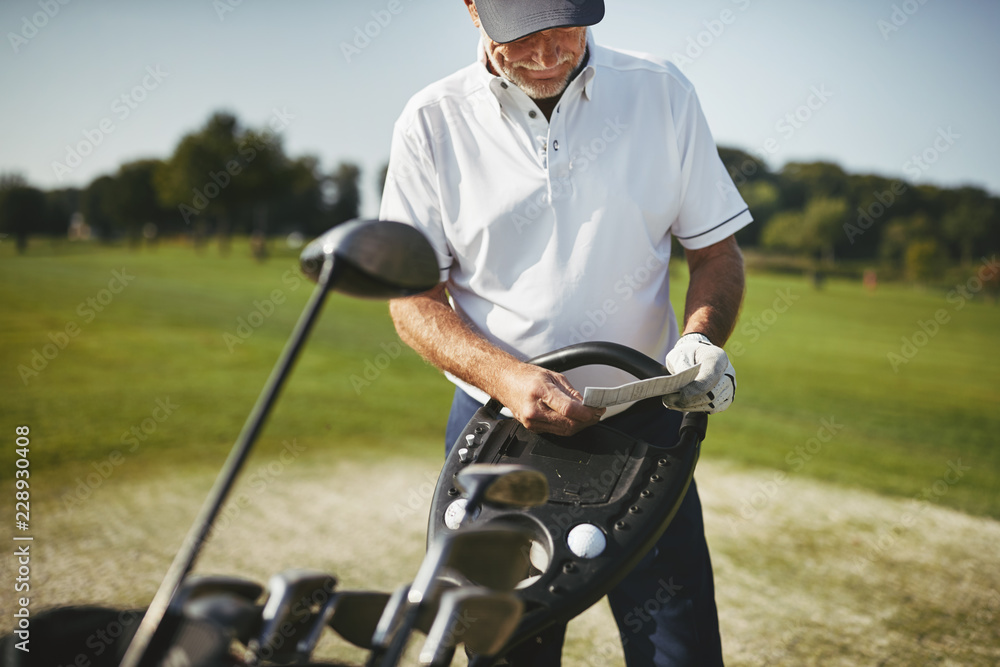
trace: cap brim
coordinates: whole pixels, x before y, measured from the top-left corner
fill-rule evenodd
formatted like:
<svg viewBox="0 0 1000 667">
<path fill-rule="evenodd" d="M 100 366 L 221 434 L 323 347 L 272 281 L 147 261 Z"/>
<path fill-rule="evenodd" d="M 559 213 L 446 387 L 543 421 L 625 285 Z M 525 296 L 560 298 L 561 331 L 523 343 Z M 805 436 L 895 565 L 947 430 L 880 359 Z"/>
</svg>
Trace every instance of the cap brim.
<svg viewBox="0 0 1000 667">
<path fill-rule="evenodd" d="M 604 17 L 605 9 L 603 0 L 476 0 L 476 7 L 484 30 L 493 41 L 499 43 L 508 43 L 522 38 L 539 31 L 556 28 L 590 26 L 600 22 Z"/>
</svg>

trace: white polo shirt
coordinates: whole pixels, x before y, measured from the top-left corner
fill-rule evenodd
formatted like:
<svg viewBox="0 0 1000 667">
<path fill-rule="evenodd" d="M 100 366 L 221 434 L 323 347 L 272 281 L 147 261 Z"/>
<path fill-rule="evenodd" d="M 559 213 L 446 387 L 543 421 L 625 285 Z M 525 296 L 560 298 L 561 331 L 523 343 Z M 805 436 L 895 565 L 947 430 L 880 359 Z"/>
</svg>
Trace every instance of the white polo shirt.
<svg viewBox="0 0 1000 667">
<path fill-rule="evenodd" d="M 588 29 L 589 61 L 563 94 L 549 122 L 518 86 L 487 71 L 484 47 L 479 45 L 479 61 L 423 89 L 409 101 L 395 125 L 380 218 L 410 223 L 425 233 L 435 250 L 456 311 L 487 339 L 523 360 L 584 340 L 622 343 L 661 361 L 678 338 L 677 322 L 669 300 L 669 261 L 672 235 L 687 249 L 704 248 L 729 236 L 753 220 L 722 163 L 692 85 L 675 66 L 663 59 L 596 46 Z M 619 370 L 587 366 L 566 374 L 576 388 L 615 385 L 635 379 Z M 482 401 L 486 395 L 457 381 Z"/>
</svg>

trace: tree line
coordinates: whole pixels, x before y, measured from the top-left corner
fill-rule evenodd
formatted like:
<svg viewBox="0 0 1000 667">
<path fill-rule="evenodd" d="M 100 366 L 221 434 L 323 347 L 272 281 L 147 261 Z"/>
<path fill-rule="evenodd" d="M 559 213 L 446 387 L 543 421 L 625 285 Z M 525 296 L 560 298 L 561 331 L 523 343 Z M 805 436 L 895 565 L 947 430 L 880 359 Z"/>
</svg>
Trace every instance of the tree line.
<svg viewBox="0 0 1000 667">
<path fill-rule="evenodd" d="M 188 235 L 200 240 L 216 237 L 224 249 L 234 233 L 265 237 L 297 231 L 308 237 L 358 216 L 360 207 L 359 166 L 345 162 L 324 173 L 316 156 L 288 157 L 280 139 L 281 118 L 272 118 L 267 128 L 245 128 L 233 115 L 219 111 L 203 127 L 184 136 L 168 158 L 140 160 L 124 164 L 113 174 L 99 176 L 83 189 L 38 190 L 16 175 L 0 176 L 0 232 L 16 237 L 19 250 L 25 250 L 29 235 L 65 236 L 71 218 L 84 221 L 98 239 L 141 243 L 145 237 Z M 850 174 L 831 162 L 790 162 L 774 172 L 760 159 L 740 149 L 720 147 L 719 155 L 757 221 L 736 234 L 743 248 L 756 249 L 770 257 L 793 258 L 819 271 L 870 265 L 915 280 L 932 280 L 950 267 L 967 264 L 1000 251 L 1000 199 L 977 187 L 947 188 L 869 174 Z"/>
<path fill-rule="evenodd" d="M 0 231 L 15 237 L 19 251 L 25 251 L 29 235 L 65 236 L 75 215 L 100 241 L 126 240 L 132 244 L 163 236 L 191 235 L 198 242 L 215 236 L 224 250 L 234 232 L 264 236 L 297 231 L 310 237 L 358 215 L 360 203 L 360 168 L 344 161 L 327 174 L 315 156 L 290 157 L 285 152 L 280 134 L 281 118 L 272 118 L 267 128 L 244 128 L 232 114 L 221 112 L 214 114 L 203 127 L 184 136 L 167 159 L 142 159 L 121 165 L 115 173 L 98 177 L 85 187 L 40 191 L 17 175 L 0 175 Z"/>
<path fill-rule="evenodd" d="M 914 280 L 932 280 L 950 268 L 971 263 L 1000 251 L 1000 199 L 980 188 L 968 186 L 953 188 L 915 184 L 874 174 L 849 174 L 836 164 L 824 161 L 787 163 L 778 171 L 773 171 L 761 160 L 739 149 L 719 148 L 721 157 L 756 221 L 736 234 L 743 247 L 756 247 L 769 253 L 802 258 L 814 267 L 830 269 L 839 266 L 865 266 L 882 268 Z"/>
</svg>

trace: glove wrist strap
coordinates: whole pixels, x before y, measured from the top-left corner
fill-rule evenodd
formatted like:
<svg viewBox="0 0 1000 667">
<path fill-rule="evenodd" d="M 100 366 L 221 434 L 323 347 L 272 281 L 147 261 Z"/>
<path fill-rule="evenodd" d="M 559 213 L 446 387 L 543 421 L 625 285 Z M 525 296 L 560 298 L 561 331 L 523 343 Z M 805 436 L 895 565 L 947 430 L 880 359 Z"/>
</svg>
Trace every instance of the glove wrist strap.
<svg viewBox="0 0 1000 667">
<path fill-rule="evenodd" d="M 710 339 L 704 334 L 700 332 L 693 332 L 683 335 L 681 339 L 685 338 L 692 337 L 702 343 L 710 345 L 714 345 Z"/>
</svg>

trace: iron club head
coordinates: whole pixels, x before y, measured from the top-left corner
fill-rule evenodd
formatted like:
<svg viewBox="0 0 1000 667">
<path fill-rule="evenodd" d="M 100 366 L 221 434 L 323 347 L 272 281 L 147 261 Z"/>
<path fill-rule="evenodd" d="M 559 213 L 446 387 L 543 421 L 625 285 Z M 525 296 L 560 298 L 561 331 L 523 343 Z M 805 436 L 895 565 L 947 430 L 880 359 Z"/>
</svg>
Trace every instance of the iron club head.
<svg viewBox="0 0 1000 667">
<path fill-rule="evenodd" d="M 523 612 L 523 602 L 512 593 L 494 591 L 481 587 L 460 587 L 445 592 L 442 596 L 438 611 L 419 656 L 420 663 L 437 667 L 450 664 L 456 646 L 461 642 L 474 654 L 491 657 L 501 650 L 518 624 Z"/>
</svg>

